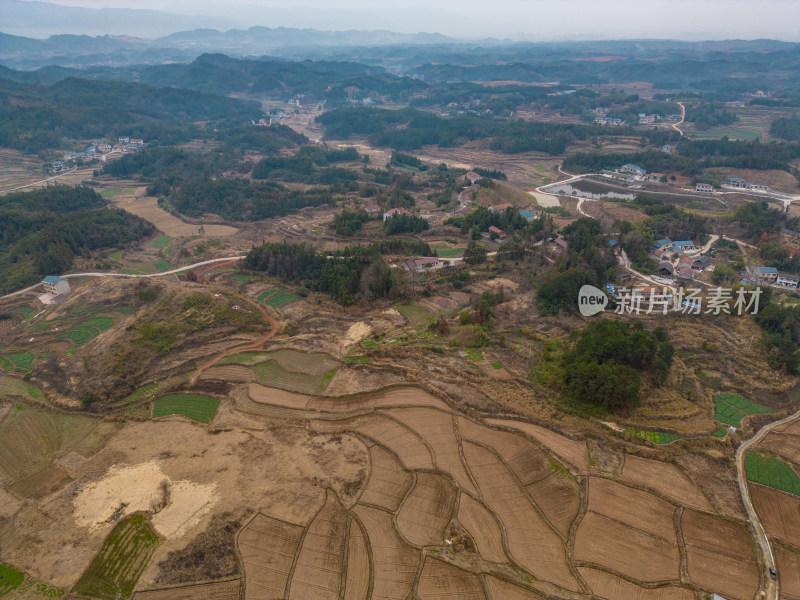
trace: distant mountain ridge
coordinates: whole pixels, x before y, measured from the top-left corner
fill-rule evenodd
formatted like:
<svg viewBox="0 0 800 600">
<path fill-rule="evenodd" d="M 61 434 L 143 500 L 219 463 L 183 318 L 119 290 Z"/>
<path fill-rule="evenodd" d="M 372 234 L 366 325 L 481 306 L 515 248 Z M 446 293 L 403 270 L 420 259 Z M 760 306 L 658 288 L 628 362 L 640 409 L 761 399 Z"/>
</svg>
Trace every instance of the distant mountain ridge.
<svg viewBox="0 0 800 600">
<path fill-rule="evenodd" d="M 17 0 L 1 0 L 0 5 L 0 28 L 7 33 L 36 38 L 45 38 L 53 34 L 100 35 L 120 35 L 151 38 L 167 35 L 179 30 L 207 27 L 235 27 L 239 23 L 214 17 L 186 15 L 146 9 L 108 8 L 90 8 L 60 5 L 36 0 L 29 1 Z"/>
</svg>

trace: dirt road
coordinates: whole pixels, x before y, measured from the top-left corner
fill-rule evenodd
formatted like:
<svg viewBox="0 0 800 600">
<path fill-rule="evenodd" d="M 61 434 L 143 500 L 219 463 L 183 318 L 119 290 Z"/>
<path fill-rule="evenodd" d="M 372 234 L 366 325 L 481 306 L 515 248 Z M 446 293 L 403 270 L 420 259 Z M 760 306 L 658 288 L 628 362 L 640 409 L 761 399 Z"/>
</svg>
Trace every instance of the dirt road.
<svg viewBox="0 0 800 600">
<path fill-rule="evenodd" d="M 745 466 L 745 456 L 750 447 L 756 445 L 771 431 L 777 427 L 796 421 L 800 418 L 800 410 L 790 416 L 762 427 L 752 438 L 743 442 L 737 449 L 736 453 L 737 475 L 740 492 L 748 517 L 748 522 L 752 530 L 753 536 L 757 546 L 763 574 L 762 581 L 761 597 L 767 600 L 779 600 L 779 581 L 770 576 L 770 569 L 777 569 L 770 542 L 752 502 L 747 481 Z"/>
<path fill-rule="evenodd" d="M 679 133 L 681 137 L 684 137 L 684 133 L 678 126 L 684 122 L 685 118 L 686 110 L 684 105 L 682 102 L 678 102 L 678 104 L 681 108 L 681 116 L 680 121 L 672 125 L 672 128 Z"/>
<path fill-rule="evenodd" d="M 247 256 L 237 256 L 233 257 L 224 257 L 200 262 L 170 270 L 157 273 L 147 274 L 132 274 L 101 272 L 89 272 L 61 275 L 60 277 L 64 279 L 90 277 L 109 277 L 132 278 L 148 278 L 159 277 L 178 273 L 204 266 L 227 262 L 232 265 L 239 260 L 243 260 Z M 38 283 L 17 291 L 1 296 L 0 299 L 16 296 L 35 289 L 42 284 Z"/>
<path fill-rule="evenodd" d="M 266 321 L 270 322 L 271 326 L 270 330 L 264 333 L 262 337 L 255 341 L 235 346 L 224 351 L 199 367 L 192 376 L 189 381 L 189 387 L 193 386 L 200 375 L 207 369 L 213 366 L 225 357 L 244 352 L 262 349 L 265 342 L 269 340 L 278 331 L 279 323 L 269 315 L 263 306 L 252 300 L 245 298 L 239 297 L 244 301 L 254 306 L 259 310 Z"/>
</svg>

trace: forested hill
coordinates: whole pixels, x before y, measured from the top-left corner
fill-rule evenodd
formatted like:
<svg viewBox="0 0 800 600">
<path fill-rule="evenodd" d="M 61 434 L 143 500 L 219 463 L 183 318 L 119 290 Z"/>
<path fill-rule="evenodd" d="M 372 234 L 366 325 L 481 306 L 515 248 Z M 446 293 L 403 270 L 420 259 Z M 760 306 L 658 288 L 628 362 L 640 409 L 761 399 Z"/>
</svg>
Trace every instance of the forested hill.
<svg viewBox="0 0 800 600">
<path fill-rule="evenodd" d="M 0 146 L 31 152 L 60 147 L 63 137 L 73 139 L 112 138 L 121 135 L 142 138 L 149 142 L 155 141 L 164 144 L 177 143 L 198 135 L 198 127 L 192 122 L 219 120 L 239 124 L 261 115 L 259 104 L 183 89 L 154 87 L 136 83 L 88 80 L 70 77 L 49 85 L 43 85 L 0 79 Z"/>
<path fill-rule="evenodd" d="M 555 155 L 563 153 L 569 143 L 599 135 L 627 135 L 636 134 L 649 139 L 651 143 L 659 145 L 677 139 L 677 133 L 665 130 L 635 131 L 629 127 L 604 127 L 596 125 L 584 125 L 500 119 L 491 119 L 470 115 L 461 115 L 450 118 L 443 118 L 431 113 L 414 109 L 393 110 L 363 107 L 340 107 L 318 116 L 317 121 L 326 127 L 326 137 L 330 139 L 348 139 L 354 135 L 366 135 L 371 144 L 401 150 L 414 150 L 430 144 L 436 144 L 442 147 L 457 147 L 474 140 L 485 140 L 484 145 L 492 149 L 509 154 L 534 150 Z"/>
<path fill-rule="evenodd" d="M 69 270 L 76 256 L 100 249 L 119 246 L 141 239 L 155 231 L 151 224 L 122 210 L 107 208 L 107 203 L 93 190 L 87 187 L 56 186 L 29 192 L 15 193 L 0 197 L 0 290 L 4 293 L 32 284 L 49 274 L 61 274 Z"/>
<path fill-rule="evenodd" d="M 172 85 L 204 92 L 223 94 L 247 92 L 255 94 L 269 94 L 288 97 L 301 93 L 317 99 L 339 100 L 356 90 L 362 95 L 372 92 L 402 100 L 427 87 L 424 83 L 412 79 L 388 74 L 381 68 L 350 62 L 316 61 L 305 61 L 299 62 L 265 58 L 257 60 L 231 58 L 222 54 L 204 54 L 189 64 L 177 64 L 138 68 L 134 72 L 120 73 L 120 77 L 132 79 L 154 85 Z"/>
</svg>

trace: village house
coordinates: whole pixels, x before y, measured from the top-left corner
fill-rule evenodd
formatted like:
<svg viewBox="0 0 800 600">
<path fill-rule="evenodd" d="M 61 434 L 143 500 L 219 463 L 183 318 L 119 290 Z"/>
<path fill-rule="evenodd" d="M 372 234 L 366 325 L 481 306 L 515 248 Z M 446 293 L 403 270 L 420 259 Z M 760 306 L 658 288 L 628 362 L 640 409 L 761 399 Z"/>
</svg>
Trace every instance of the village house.
<svg viewBox="0 0 800 600">
<path fill-rule="evenodd" d="M 436 268 L 440 266 L 440 259 L 437 257 L 425 257 L 422 258 L 406 261 L 402 263 L 403 269 L 408 270 L 416 270 L 426 268 Z"/>
<path fill-rule="evenodd" d="M 695 191 L 700 192 L 706 192 L 708 193 L 713 192 L 713 185 L 706 183 L 697 183 L 696 186 Z"/>
<path fill-rule="evenodd" d="M 379 215 L 381 210 L 379 205 L 374 203 L 366 205 L 364 209 L 367 213 L 370 218 L 374 218 Z"/>
<path fill-rule="evenodd" d="M 754 276 L 758 284 L 759 283 L 764 283 L 771 284 L 776 282 L 778 277 L 778 271 L 776 267 L 757 266 L 754 271 Z"/>
<path fill-rule="evenodd" d="M 692 261 L 692 268 L 696 271 L 702 271 L 709 267 L 712 263 L 711 259 L 707 256 L 703 255 L 696 258 Z"/>
<path fill-rule="evenodd" d="M 619 170 L 621 173 L 633 175 L 642 177 L 646 175 L 646 170 L 636 165 L 628 163 L 622 166 Z"/>
<path fill-rule="evenodd" d="M 663 261 L 658 264 L 658 271 L 661 276 L 668 277 L 672 277 L 674 274 L 674 267 L 671 262 Z"/>
<path fill-rule="evenodd" d="M 555 247 L 555 251 L 559 254 L 567 251 L 568 247 L 568 243 L 563 237 L 559 237 L 554 240 Z"/>
<path fill-rule="evenodd" d="M 46 292 L 55 296 L 69 293 L 70 289 L 69 282 L 65 279 L 55 276 L 46 276 L 42 282 L 43 287 Z"/>
<path fill-rule="evenodd" d="M 511 203 L 502 203 L 504 204 L 492 205 L 488 207 L 488 211 L 494 213 L 503 213 L 509 208 L 513 206 Z"/>
<path fill-rule="evenodd" d="M 536 219 L 536 215 L 533 211 L 527 210 L 525 211 L 520 211 L 520 215 L 528 221 L 532 221 Z"/>
<path fill-rule="evenodd" d="M 464 176 L 465 179 L 471 184 L 473 184 L 482 179 L 482 176 L 478 174 L 473 171 L 468 171 Z"/>
<path fill-rule="evenodd" d="M 498 235 L 498 239 L 502 240 L 505 239 L 506 235 L 505 231 L 495 226 L 490 226 L 488 229 L 490 238 L 493 233 Z"/>
<path fill-rule="evenodd" d="M 673 242 L 672 247 L 676 252 L 683 252 L 696 250 L 697 248 L 694 242 L 690 240 L 686 240 L 680 241 Z"/>
<path fill-rule="evenodd" d="M 665 175 L 661 173 L 648 173 L 644 178 L 645 181 L 652 181 L 654 182 L 661 181 L 661 179 L 665 177 Z"/>
<path fill-rule="evenodd" d="M 777 279 L 776 277 L 775 285 L 783 287 L 792 288 L 797 288 L 800 283 L 800 278 L 799 276 L 783 272 L 778 272 Z"/>
<path fill-rule="evenodd" d="M 404 210 L 401 208 L 393 208 L 383 213 L 383 221 L 385 221 L 392 217 L 396 215 L 404 214 Z"/>
</svg>

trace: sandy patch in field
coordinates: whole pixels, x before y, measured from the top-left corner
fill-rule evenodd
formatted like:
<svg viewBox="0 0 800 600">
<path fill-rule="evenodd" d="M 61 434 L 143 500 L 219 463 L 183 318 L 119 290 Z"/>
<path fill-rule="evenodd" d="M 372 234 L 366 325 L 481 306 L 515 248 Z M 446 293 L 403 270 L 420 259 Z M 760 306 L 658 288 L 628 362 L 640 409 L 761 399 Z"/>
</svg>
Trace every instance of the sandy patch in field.
<svg viewBox="0 0 800 600">
<path fill-rule="evenodd" d="M 529 191 L 528 194 L 532 196 L 536 201 L 539 206 L 544 208 L 553 207 L 557 207 L 561 205 L 557 196 L 543 193 L 539 192 Z"/>
<path fill-rule="evenodd" d="M 75 518 L 79 525 L 91 528 L 101 527 L 114 517 L 118 519 L 135 512 L 152 511 L 152 506 L 162 497 L 159 488 L 162 481 L 169 481 L 170 496 L 168 505 L 153 517 L 153 525 L 160 534 L 168 538 L 173 538 L 184 534 L 206 514 L 218 500 L 215 484 L 201 485 L 186 480 L 172 482 L 161 470 L 156 460 L 129 467 L 112 467 L 104 478 L 84 488 L 75 498 Z"/>
<path fill-rule="evenodd" d="M 344 353 L 348 347 L 357 343 L 368 336 L 372 333 L 372 329 L 369 325 L 362 321 L 360 321 L 350 326 L 348 330 L 345 334 L 340 346 L 342 352 Z"/>
<path fill-rule="evenodd" d="M 139 192 L 145 189 L 140 187 L 135 196 L 127 194 L 117 194 L 111 199 L 116 206 L 144 219 L 155 225 L 158 229 L 169 236 L 178 237 L 193 235 L 198 233 L 200 225 L 185 222 L 160 207 L 156 198 L 152 196 L 144 196 Z M 223 237 L 232 235 L 239 231 L 238 229 L 227 225 L 209 224 L 204 223 L 203 226 L 206 236 Z"/>
</svg>

